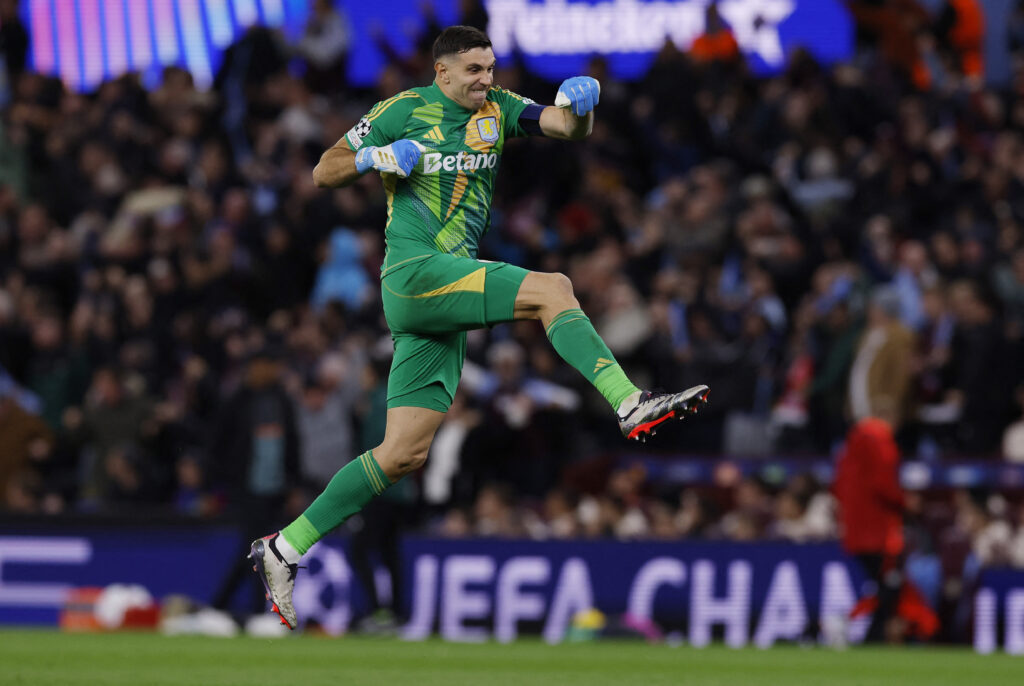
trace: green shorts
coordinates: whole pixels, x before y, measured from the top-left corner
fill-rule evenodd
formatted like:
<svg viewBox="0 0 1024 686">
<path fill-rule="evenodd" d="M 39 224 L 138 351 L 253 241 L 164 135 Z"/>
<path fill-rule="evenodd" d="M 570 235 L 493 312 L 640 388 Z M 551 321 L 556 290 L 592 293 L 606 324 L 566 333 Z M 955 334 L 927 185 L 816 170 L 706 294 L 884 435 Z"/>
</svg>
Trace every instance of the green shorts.
<svg viewBox="0 0 1024 686">
<path fill-rule="evenodd" d="M 483 261 L 441 253 L 401 261 L 384 272 L 381 282 L 384 313 L 394 341 L 394 354 L 388 384 L 387 408 L 409 406 L 422 407 L 446 413 L 450 406 L 460 378 L 466 350 L 466 331 L 513 320 L 515 299 L 528 270 L 504 263 Z"/>
</svg>

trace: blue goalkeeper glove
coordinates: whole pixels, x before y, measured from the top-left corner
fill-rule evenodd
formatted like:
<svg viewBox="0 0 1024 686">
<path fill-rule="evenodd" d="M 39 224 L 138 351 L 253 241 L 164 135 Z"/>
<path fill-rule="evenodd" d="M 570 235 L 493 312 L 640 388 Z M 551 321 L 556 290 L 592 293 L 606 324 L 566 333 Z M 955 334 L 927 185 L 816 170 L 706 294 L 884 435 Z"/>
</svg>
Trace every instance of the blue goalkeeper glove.
<svg viewBox="0 0 1024 686">
<path fill-rule="evenodd" d="M 600 85 L 598 81 L 592 77 L 580 76 L 566 79 L 559 88 L 555 100 L 555 107 L 570 107 L 576 116 L 582 116 L 590 112 L 599 103 Z"/>
<path fill-rule="evenodd" d="M 383 147 L 369 146 L 361 147 L 356 154 L 355 162 L 358 172 L 364 173 L 371 169 L 375 169 L 382 173 L 393 173 L 402 178 L 408 177 L 426 148 L 418 142 L 406 139 L 402 139 Z"/>
</svg>

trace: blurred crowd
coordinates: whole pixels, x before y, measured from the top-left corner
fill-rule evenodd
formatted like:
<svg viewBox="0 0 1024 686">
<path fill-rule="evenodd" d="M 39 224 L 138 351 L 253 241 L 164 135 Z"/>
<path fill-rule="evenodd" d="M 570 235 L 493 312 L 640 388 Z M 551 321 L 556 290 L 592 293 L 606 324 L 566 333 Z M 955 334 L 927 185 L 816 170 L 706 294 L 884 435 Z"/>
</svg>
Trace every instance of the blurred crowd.
<svg viewBox="0 0 1024 686">
<path fill-rule="evenodd" d="M 593 135 L 581 144 L 531 138 L 507 146 L 481 257 L 567 274 L 599 332 L 638 386 L 675 389 L 705 382 L 713 389 L 707 413 L 662 432 L 649 450 L 701 455 L 830 454 L 855 418 L 883 417 L 895 427 L 904 454 L 931 460 L 960 456 L 1024 459 L 1024 4 L 1009 29 L 1015 72 L 1006 89 L 984 85 L 974 43 L 947 14 L 918 12 L 910 1 L 886 4 L 898 23 L 861 15 L 856 59 L 827 69 L 799 52 L 778 77 L 752 77 L 726 27 L 709 7 L 708 32 L 688 55 L 668 43 L 639 82 L 617 82 L 599 57 L 586 70 L 603 84 Z M 344 462 L 381 440 L 391 345 L 377 289 L 387 202 L 375 174 L 345 189 L 320 191 L 310 177 L 317 160 L 377 101 L 433 79 L 429 47 L 439 27 L 430 15 L 409 56 L 376 39 L 390 61 L 372 89 L 354 87 L 345 79 L 349 24 L 328 2 L 317 0 L 304 36 L 290 45 L 273 31 L 255 26 L 227 50 L 213 89 L 199 91 L 186 71 L 170 67 L 152 90 L 130 74 L 80 95 L 8 58 L 11 92 L 0 130 L 0 504 L 8 510 L 49 513 L 155 507 L 204 516 L 259 497 L 297 513 Z M 434 445 L 428 466 L 404 497 L 432 508 L 437 532 L 563 536 L 773 538 L 812 540 L 834 535 L 829 495 L 806 479 L 770 488 L 746 480 L 724 499 L 690 490 L 652 494 L 644 473 L 629 468 L 587 478 L 588 464 L 626 448 L 604 400 L 555 355 L 539 326 L 526 322 L 471 333 L 464 383 Z M 495 83 L 541 102 L 552 102 L 557 86 L 534 77 L 514 57 L 499 64 Z M 463 21 L 487 27 L 480 5 L 467 1 Z"/>
<path fill-rule="evenodd" d="M 835 499 L 808 475 L 800 475 L 779 486 L 758 478 L 741 478 L 729 487 L 684 488 L 667 492 L 649 481 L 642 466 L 635 465 L 611 471 L 605 488 L 593 494 L 582 494 L 571 488 L 552 489 L 541 500 L 523 502 L 501 483 L 485 483 L 469 507 L 451 509 L 431 521 L 430 528 L 437 535 L 454 538 L 470 536 L 524 538 L 537 540 L 610 537 L 622 540 L 671 540 L 683 538 L 735 541 L 775 540 L 801 543 L 836 539 Z"/>
</svg>

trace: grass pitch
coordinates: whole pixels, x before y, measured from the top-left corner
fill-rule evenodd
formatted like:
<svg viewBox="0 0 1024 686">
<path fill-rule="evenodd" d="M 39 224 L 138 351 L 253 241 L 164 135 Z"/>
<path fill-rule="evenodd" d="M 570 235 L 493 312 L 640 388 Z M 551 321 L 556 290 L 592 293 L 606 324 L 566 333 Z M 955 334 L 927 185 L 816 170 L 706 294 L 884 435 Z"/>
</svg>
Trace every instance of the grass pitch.
<svg viewBox="0 0 1024 686">
<path fill-rule="evenodd" d="M 938 686 L 946 684 L 995 685 L 1024 683 L 1024 659 L 1004 655 L 978 656 L 964 648 L 857 648 L 837 653 L 826 649 L 783 646 L 769 650 L 732 650 L 718 645 L 704 650 L 627 642 L 603 642 L 549 646 L 532 639 L 509 644 L 453 644 L 434 641 L 411 643 L 388 639 L 291 637 L 275 640 L 246 638 L 217 639 L 136 634 L 72 635 L 41 631 L 0 631 L 0 684 L 22 686 L 265 686 L 401 686 L 534 686 L 669 685 L 748 686 L 861 685 Z"/>
</svg>

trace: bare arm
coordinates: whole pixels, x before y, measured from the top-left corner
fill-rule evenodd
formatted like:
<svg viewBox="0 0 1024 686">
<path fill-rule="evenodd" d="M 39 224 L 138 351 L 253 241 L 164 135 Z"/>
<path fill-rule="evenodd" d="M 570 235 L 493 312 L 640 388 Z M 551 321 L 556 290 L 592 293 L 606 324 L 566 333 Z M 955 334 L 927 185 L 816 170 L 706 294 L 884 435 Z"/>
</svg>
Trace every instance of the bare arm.
<svg viewBox="0 0 1024 686">
<path fill-rule="evenodd" d="M 548 106 L 541 113 L 539 123 L 544 136 L 564 140 L 580 140 L 590 135 L 593 126 L 594 116 L 593 110 L 582 116 L 577 116 L 568 108 Z"/>
<path fill-rule="evenodd" d="M 323 188 L 335 188 L 348 186 L 363 175 L 356 169 L 355 161 L 356 153 L 349 148 L 344 136 L 333 146 L 324 152 L 313 171 L 313 180 L 316 186 Z"/>
</svg>

